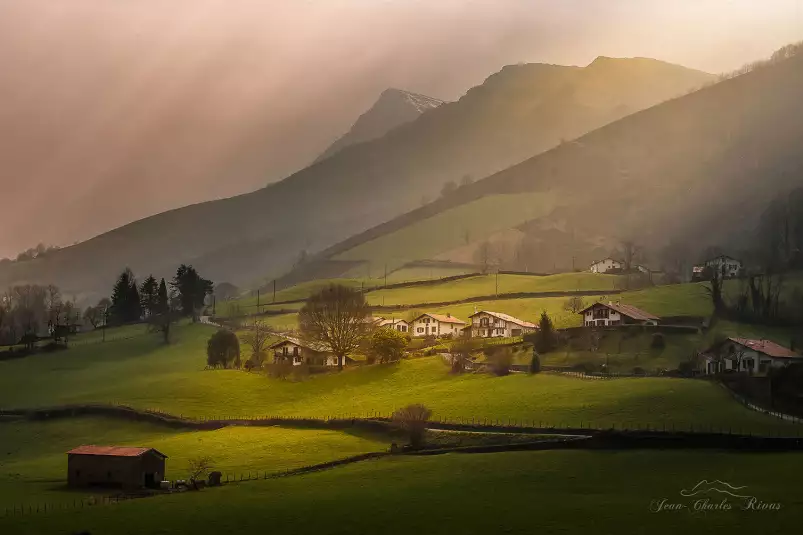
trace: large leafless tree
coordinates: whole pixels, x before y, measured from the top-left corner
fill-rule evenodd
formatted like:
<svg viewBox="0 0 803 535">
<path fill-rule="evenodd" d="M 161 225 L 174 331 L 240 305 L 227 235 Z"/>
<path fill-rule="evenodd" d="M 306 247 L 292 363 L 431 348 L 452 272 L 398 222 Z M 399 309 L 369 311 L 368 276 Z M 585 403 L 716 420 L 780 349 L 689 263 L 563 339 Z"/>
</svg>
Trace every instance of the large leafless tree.
<svg viewBox="0 0 803 535">
<path fill-rule="evenodd" d="M 338 369 L 342 370 L 345 357 L 359 347 L 368 330 L 366 320 L 371 312 L 361 291 L 340 285 L 330 285 L 309 297 L 299 314 L 299 323 L 302 336 L 306 339 L 329 347 L 338 361 Z"/>
</svg>

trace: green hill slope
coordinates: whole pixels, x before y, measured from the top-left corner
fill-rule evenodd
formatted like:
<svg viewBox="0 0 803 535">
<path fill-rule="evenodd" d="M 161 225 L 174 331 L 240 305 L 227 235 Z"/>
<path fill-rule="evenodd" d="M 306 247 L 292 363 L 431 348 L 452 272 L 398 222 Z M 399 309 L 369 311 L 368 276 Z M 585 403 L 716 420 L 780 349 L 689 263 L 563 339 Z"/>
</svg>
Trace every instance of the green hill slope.
<svg viewBox="0 0 803 535">
<path fill-rule="evenodd" d="M 321 417 L 344 415 L 362 416 L 375 411 L 387 414 L 408 403 L 423 403 L 432 409 L 436 419 L 508 418 L 568 425 L 629 426 L 657 425 L 738 427 L 763 432 L 789 428 L 786 423 L 741 407 L 719 386 L 696 380 L 651 378 L 613 381 L 586 381 L 543 374 L 535 376 L 520 374 L 499 378 L 488 375 L 451 376 L 448 367 L 437 357 L 409 360 L 397 366 L 373 366 L 314 377 L 301 382 L 271 379 L 261 374 L 232 370 L 204 370 L 206 343 L 213 330 L 198 324 L 176 329 L 179 342 L 165 348 L 156 337 L 109 343 L 0 363 L 0 407 L 48 406 L 63 403 L 100 402 L 122 403 L 140 408 L 156 408 L 171 413 L 199 416 L 262 416 L 267 415 Z"/>
<path fill-rule="evenodd" d="M 796 103 L 803 90 L 803 55 L 796 56 L 629 116 L 462 189 L 453 196 L 407 214 L 336 245 L 319 256 L 320 266 L 337 259 L 377 263 L 387 258 L 386 249 L 398 241 L 405 258 L 449 258 L 449 251 L 464 244 L 456 240 L 441 241 L 439 251 L 426 247 L 411 247 L 401 238 L 415 228 L 417 233 L 433 235 L 439 231 L 438 221 L 455 219 L 485 198 L 500 200 L 492 212 L 472 212 L 473 224 L 479 219 L 498 231 L 497 218 L 522 234 L 522 248 L 508 260 L 511 265 L 536 271 L 569 270 L 573 264 L 586 265 L 628 239 L 645 246 L 655 259 L 672 242 L 684 244 L 685 251 L 672 252 L 670 260 L 697 261 L 702 250 L 709 245 L 747 247 L 763 211 L 772 199 L 803 183 L 803 162 L 797 141 L 803 137 L 803 109 Z M 521 195 L 551 195 L 550 212 L 531 218 L 517 205 Z M 308 265 L 298 276 L 314 274 L 314 269 Z"/>
</svg>

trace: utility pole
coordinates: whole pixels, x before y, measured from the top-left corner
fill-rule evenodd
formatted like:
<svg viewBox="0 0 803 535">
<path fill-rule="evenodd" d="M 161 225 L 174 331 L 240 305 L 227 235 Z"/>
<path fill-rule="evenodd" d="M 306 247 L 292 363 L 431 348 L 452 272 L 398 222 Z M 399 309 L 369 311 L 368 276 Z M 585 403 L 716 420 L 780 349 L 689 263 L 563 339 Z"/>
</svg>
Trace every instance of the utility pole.
<svg viewBox="0 0 803 535">
<path fill-rule="evenodd" d="M 257 293 L 257 303 L 256 305 L 257 309 L 257 313 L 261 312 L 260 311 L 260 291 L 258 288 Z"/>
<path fill-rule="evenodd" d="M 495 294 L 498 299 L 498 279 L 499 271 L 498 267 L 496 271 L 495 284 Z"/>
<path fill-rule="evenodd" d="M 212 316 L 214 317 L 216 314 L 216 297 L 213 293 L 213 312 Z"/>
<path fill-rule="evenodd" d="M 384 287 L 387 287 L 387 263 L 385 263 L 384 270 Z"/>
<path fill-rule="evenodd" d="M 274 279 L 273 282 L 273 303 L 275 303 L 276 299 L 276 279 Z"/>
<path fill-rule="evenodd" d="M 105 332 L 106 334 L 106 326 L 108 314 L 108 307 L 104 307 L 103 319 L 102 338 L 102 342 L 105 342 L 106 337 Z"/>
</svg>

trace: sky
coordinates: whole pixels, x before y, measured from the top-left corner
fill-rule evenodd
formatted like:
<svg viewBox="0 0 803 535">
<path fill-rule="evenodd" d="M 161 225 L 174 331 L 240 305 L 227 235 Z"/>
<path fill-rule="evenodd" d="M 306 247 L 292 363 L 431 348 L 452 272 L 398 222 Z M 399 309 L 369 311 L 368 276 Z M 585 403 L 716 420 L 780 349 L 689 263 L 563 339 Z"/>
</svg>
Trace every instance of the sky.
<svg viewBox="0 0 803 535">
<path fill-rule="evenodd" d="M 437 0 L 0 0 L 0 256 L 11 256 L 38 243 L 67 245 L 146 216 L 189 204 L 253 191 L 304 167 L 350 127 L 386 87 L 397 87 L 452 101 L 506 65 L 527 61 L 585 66 L 598 56 L 655 58 L 711 72 L 729 71 L 803 38 L 803 0 Z"/>
</svg>

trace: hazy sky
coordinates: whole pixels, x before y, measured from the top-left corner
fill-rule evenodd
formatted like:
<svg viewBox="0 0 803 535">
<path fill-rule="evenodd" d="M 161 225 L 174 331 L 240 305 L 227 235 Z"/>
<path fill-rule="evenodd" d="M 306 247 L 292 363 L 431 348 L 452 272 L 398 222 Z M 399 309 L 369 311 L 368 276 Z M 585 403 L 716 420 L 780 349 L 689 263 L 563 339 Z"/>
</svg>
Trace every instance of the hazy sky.
<svg viewBox="0 0 803 535">
<path fill-rule="evenodd" d="M 147 215 L 195 202 L 251 191 L 304 166 L 350 126 L 386 87 L 397 87 L 453 100 L 504 65 L 523 61 L 584 65 L 598 56 L 647 56 L 713 72 L 729 70 L 767 55 L 784 44 L 803 39 L 803 0 L 436 0 L 0 0 L 0 255 L 12 255 L 39 242 L 66 245 Z"/>
</svg>

